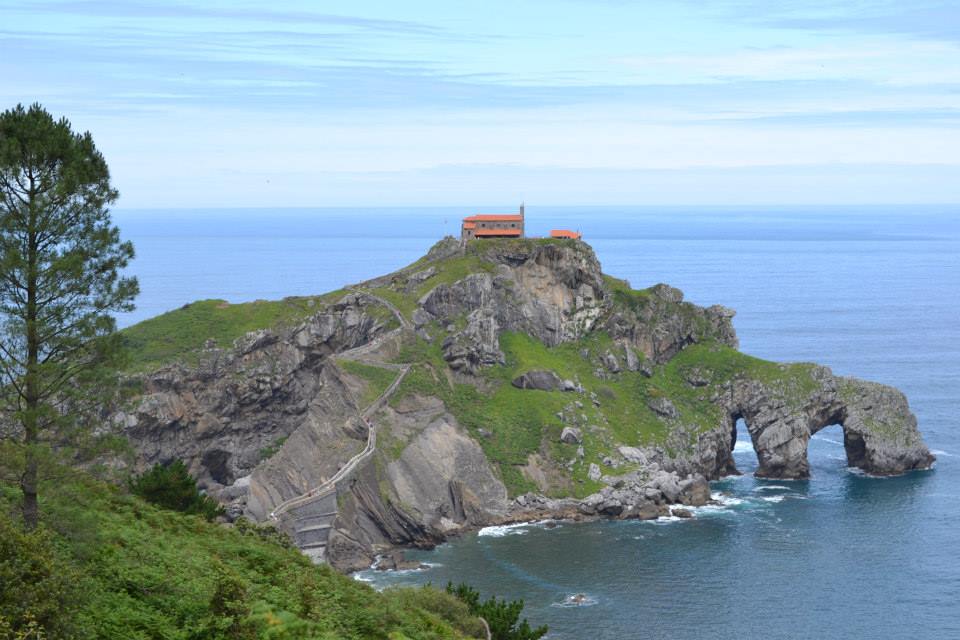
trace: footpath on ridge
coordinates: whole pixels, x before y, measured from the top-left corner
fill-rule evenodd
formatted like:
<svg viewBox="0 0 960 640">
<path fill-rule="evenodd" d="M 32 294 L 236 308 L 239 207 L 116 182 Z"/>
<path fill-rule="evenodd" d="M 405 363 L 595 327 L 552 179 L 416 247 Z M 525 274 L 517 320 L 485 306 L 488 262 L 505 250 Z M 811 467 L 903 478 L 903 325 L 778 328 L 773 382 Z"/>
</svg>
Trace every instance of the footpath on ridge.
<svg viewBox="0 0 960 640">
<path fill-rule="evenodd" d="M 347 478 L 376 451 L 376 426 L 371 419 L 386 403 L 399 386 L 412 365 L 388 363 L 370 360 L 365 357 L 374 352 L 387 340 L 410 328 L 410 323 L 392 303 L 369 292 L 357 289 L 357 291 L 377 300 L 393 312 L 399 323 L 399 327 L 380 336 L 367 344 L 337 354 L 335 358 L 358 361 L 367 364 L 398 371 L 397 377 L 371 404 L 358 413 L 359 418 L 365 423 L 368 429 L 367 442 L 363 450 L 354 456 L 330 478 L 323 483 L 277 505 L 270 514 L 270 520 L 284 524 L 283 528 L 291 532 L 295 544 L 316 563 L 323 562 L 329 533 L 337 513 L 336 489 L 338 483 Z"/>
</svg>

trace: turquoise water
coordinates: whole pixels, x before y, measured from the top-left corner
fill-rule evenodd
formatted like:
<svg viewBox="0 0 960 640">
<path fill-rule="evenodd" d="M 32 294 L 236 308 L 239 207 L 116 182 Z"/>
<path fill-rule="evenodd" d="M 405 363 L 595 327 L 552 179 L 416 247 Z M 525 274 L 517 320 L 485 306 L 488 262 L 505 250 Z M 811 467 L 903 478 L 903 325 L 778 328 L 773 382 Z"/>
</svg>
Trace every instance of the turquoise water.
<svg viewBox="0 0 960 640">
<path fill-rule="evenodd" d="M 744 476 L 713 484 L 726 506 L 698 511 L 696 520 L 649 523 L 619 522 L 522 527 L 471 534 L 431 551 L 412 554 L 433 567 L 425 572 L 359 575 L 378 585 L 466 580 L 487 592 L 526 600 L 530 621 L 551 625 L 550 638 L 960 638 L 960 207 L 814 208 L 527 208 L 529 230 L 538 234 L 558 225 L 582 229 L 607 271 L 640 287 L 663 281 L 683 289 L 691 301 L 737 308 L 735 322 L 744 352 L 771 359 L 817 361 L 839 372 L 895 385 L 907 393 L 927 441 L 939 458 L 935 471 L 889 479 L 864 478 L 846 470 L 839 427 L 825 429 L 810 442 L 812 479 L 804 482 L 758 481 L 748 474 L 757 463 L 744 428 L 735 455 Z M 121 211 L 115 217 L 139 251 L 134 267 L 143 288 L 139 311 L 121 320 L 126 324 L 201 298 L 219 297 L 235 301 L 318 293 L 385 272 L 414 260 L 472 209 L 417 209 L 190 211 Z M 578 607 L 558 606 L 568 594 L 586 592 L 594 604 Z"/>
</svg>

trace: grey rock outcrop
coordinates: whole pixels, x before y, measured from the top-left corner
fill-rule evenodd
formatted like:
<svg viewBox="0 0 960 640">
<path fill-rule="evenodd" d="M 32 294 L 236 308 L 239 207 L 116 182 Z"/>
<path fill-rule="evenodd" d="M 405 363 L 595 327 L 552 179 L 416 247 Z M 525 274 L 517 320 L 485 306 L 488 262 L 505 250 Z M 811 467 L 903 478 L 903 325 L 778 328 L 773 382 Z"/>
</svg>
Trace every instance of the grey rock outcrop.
<svg viewBox="0 0 960 640">
<path fill-rule="evenodd" d="M 366 428 L 347 417 L 356 413 L 336 369 L 329 366 L 328 355 L 368 343 L 386 331 L 384 323 L 366 310 L 377 303 L 358 295 L 347 295 L 339 302 L 324 309 L 299 326 L 282 335 L 260 330 L 238 339 L 233 349 L 205 349 L 197 368 L 176 365 L 156 371 L 143 379 L 144 392 L 132 406 L 112 417 L 136 446 L 141 467 L 183 459 L 203 489 L 215 494 L 240 478 L 250 476 L 262 461 L 264 452 L 279 448 L 288 476 L 285 487 L 275 486 L 264 491 L 286 496 L 312 480 L 302 474 L 326 475 L 355 449 L 362 448 Z M 345 442 L 344 457 L 331 456 L 321 461 L 298 459 L 302 438 L 310 438 L 307 433 L 324 434 Z"/>
<path fill-rule="evenodd" d="M 806 453 L 810 436 L 831 425 L 839 425 L 843 432 L 847 464 L 872 475 L 897 475 L 910 471 L 930 468 L 935 459 L 923 442 L 905 395 L 892 387 L 853 378 L 835 377 L 827 367 L 810 366 L 808 382 L 803 389 L 785 388 L 755 380 L 737 378 L 728 383 L 715 399 L 724 414 L 724 420 L 714 428 L 691 439 L 678 431 L 680 439 L 672 443 L 681 454 L 672 457 L 660 456 L 658 460 L 663 467 L 681 473 L 698 472 L 715 479 L 736 471 L 732 453 L 736 437 L 736 422 L 744 419 L 760 463 L 756 475 L 771 478 L 807 478 L 810 474 Z"/>
<path fill-rule="evenodd" d="M 562 381 L 558 375 L 552 371 L 540 370 L 532 370 L 524 373 L 512 380 L 512 386 L 522 389 L 533 389 L 545 391 L 551 391 L 560 389 L 562 385 Z"/>
</svg>

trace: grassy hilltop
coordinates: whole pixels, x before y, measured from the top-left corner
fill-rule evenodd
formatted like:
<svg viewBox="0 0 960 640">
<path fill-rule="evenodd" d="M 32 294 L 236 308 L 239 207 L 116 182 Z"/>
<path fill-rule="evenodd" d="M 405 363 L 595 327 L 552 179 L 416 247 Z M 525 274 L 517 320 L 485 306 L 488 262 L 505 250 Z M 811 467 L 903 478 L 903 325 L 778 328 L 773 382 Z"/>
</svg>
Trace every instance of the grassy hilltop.
<svg viewBox="0 0 960 640">
<path fill-rule="evenodd" d="M 753 379 L 781 389 L 786 397 L 802 398 L 814 385 L 810 375 L 813 365 L 783 365 L 748 356 L 725 344 L 704 319 L 703 310 L 689 303 L 663 298 L 656 287 L 634 290 L 624 281 L 603 274 L 603 319 L 618 315 L 655 335 L 659 324 L 681 323 L 690 334 L 687 344 L 664 363 L 646 358 L 639 370 L 605 368 L 602 358 L 612 353 L 622 357 L 621 347 L 602 321 L 575 340 L 548 347 L 535 337 L 521 331 L 504 331 L 498 336 L 504 363 L 485 367 L 472 376 L 454 375 L 443 355 L 443 341 L 466 326 L 466 314 L 445 323 L 432 322 L 404 335 L 402 349 L 391 361 L 414 366 L 390 401 L 394 406 L 410 395 L 437 396 L 478 441 L 512 495 L 538 489 L 552 495 L 586 496 L 603 486 L 588 477 L 588 463 L 616 454 L 617 446 L 686 447 L 699 433 L 716 427 L 724 417 L 712 398 L 733 378 Z M 124 330 L 131 349 L 133 370 L 143 371 L 176 361 L 191 364 L 209 338 L 222 348 L 253 329 L 284 330 L 339 299 L 349 291 L 341 290 L 316 297 L 229 305 L 221 301 L 200 301 Z M 422 259 L 396 272 L 351 288 L 385 299 L 411 322 L 422 298 L 438 287 L 453 285 L 474 274 L 496 274 L 510 256 L 553 244 L 595 260 L 588 245 L 551 239 L 473 241 L 463 250 L 452 250 L 449 243 L 440 242 Z M 510 381 L 531 370 L 547 370 L 581 385 L 593 401 L 575 402 L 572 393 L 518 389 Z M 346 372 L 369 384 L 365 399 L 373 399 L 393 380 L 394 372 L 366 364 L 342 362 Z M 583 453 L 578 460 L 578 445 L 559 442 L 563 426 L 575 423 L 581 426 Z M 383 434 L 384 449 L 398 457 L 408 442 Z M 652 408 L 665 397 L 675 406 L 676 415 L 666 417 Z M 531 464 L 546 471 L 550 486 L 539 486 L 531 477 Z M 391 312 L 381 305 L 370 305 L 367 311 L 395 324 Z M 627 462 L 616 473 L 632 470 Z M 689 381 L 694 375 L 701 380 L 693 386 Z"/>
</svg>

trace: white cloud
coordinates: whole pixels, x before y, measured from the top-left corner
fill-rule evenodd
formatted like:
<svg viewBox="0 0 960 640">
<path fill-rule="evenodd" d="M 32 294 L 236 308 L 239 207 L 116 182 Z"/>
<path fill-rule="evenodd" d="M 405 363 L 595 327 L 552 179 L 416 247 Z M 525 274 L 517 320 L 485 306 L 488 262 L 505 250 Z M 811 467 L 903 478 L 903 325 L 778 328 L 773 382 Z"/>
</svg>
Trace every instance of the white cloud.
<svg viewBox="0 0 960 640">
<path fill-rule="evenodd" d="M 707 55 L 652 55 L 617 58 L 611 62 L 630 69 L 629 79 L 634 82 L 670 82 L 679 84 L 728 81 L 745 79 L 762 81 L 855 80 L 903 86 L 925 84 L 960 83 L 960 45 L 942 42 L 919 42 L 890 37 L 874 37 L 807 47 L 782 47 L 762 49 L 749 48 Z"/>
</svg>

